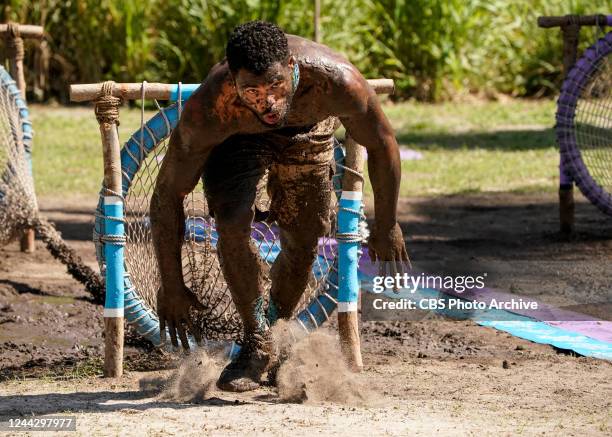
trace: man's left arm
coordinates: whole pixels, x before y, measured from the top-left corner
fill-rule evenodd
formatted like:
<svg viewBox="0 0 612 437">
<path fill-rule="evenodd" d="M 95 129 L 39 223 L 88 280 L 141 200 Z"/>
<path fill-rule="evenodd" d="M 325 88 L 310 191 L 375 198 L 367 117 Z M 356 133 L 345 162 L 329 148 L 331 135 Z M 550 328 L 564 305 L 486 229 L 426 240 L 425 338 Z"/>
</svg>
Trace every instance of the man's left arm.
<svg viewBox="0 0 612 437">
<path fill-rule="evenodd" d="M 364 146 L 368 153 L 368 170 L 374 193 L 375 219 L 375 226 L 371 233 L 369 241 L 369 252 L 372 260 L 396 262 L 409 262 L 402 233 L 397 221 L 397 206 L 401 175 L 401 164 L 398 145 L 392 128 L 382 109 L 375 93 L 363 78 L 357 78 L 348 88 L 350 106 L 340 118 L 348 133 L 356 142 Z"/>
</svg>

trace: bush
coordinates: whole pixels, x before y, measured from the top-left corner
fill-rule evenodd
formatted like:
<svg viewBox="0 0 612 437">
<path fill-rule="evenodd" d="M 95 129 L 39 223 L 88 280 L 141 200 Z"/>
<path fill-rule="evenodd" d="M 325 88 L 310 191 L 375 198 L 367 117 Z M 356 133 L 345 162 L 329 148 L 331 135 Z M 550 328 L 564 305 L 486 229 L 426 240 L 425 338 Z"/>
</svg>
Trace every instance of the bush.
<svg viewBox="0 0 612 437">
<path fill-rule="evenodd" d="M 324 43 L 346 54 L 362 71 L 366 77 L 391 77 L 396 80 L 398 99 L 411 97 L 433 101 L 450 98 L 460 93 L 473 92 L 489 95 L 503 93 L 519 96 L 538 96 L 557 92 L 561 79 L 561 39 L 558 31 L 537 28 L 536 20 L 539 15 L 561 15 L 569 13 L 610 13 L 612 0 L 331 0 L 322 0 L 322 30 Z M 311 3 L 295 0 L 44 0 L 36 1 L 8 0 L 0 11 L 0 21 L 12 20 L 43 25 L 49 37 L 28 59 L 30 88 L 41 98 L 56 97 L 66 102 L 68 84 L 106 80 L 134 81 L 201 82 L 213 64 L 223 58 L 226 38 L 236 24 L 253 19 L 263 19 L 276 22 L 288 32 L 308 37 L 313 34 Z M 592 42 L 596 29 L 583 29 L 582 47 Z"/>
</svg>

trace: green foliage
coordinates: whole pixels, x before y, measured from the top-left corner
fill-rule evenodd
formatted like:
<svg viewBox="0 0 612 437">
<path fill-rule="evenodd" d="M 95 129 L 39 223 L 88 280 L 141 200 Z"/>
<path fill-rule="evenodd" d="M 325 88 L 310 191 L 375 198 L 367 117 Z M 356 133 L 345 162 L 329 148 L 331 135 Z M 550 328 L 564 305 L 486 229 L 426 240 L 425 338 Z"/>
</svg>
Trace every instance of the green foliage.
<svg viewBox="0 0 612 437">
<path fill-rule="evenodd" d="M 611 13 L 612 0 L 364 0 L 367 24 L 363 29 L 362 38 L 368 54 L 363 66 L 371 75 L 393 77 L 397 83 L 401 96 L 412 96 L 425 100 L 438 100 L 464 91 L 492 94 L 499 92 L 522 96 L 528 96 L 554 92 L 561 82 L 562 47 L 559 29 L 542 29 L 537 26 L 537 16 L 548 15 Z M 581 48 L 593 41 L 594 29 L 583 28 Z"/>
<path fill-rule="evenodd" d="M 346 54 L 362 71 L 366 77 L 393 77 L 396 81 L 399 98 L 411 97 L 435 101 L 470 92 L 492 95 L 503 93 L 519 96 L 534 96 L 555 93 L 560 83 L 562 59 L 560 34 L 557 29 L 539 29 L 536 23 L 538 15 L 612 13 L 612 0 L 322 0 L 321 24 L 324 43 Z M 278 23 L 289 33 L 310 37 L 313 33 L 313 3 L 299 0 L 6 0 L 0 10 L 0 21 L 12 20 L 42 24 L 48 33 L 49 69 L 36 74 L 46 74 L 48 78 L 44 85 L 47 94 L 65 99 L 67 84 L 112 79 L 118 81 L 169 81 L 198 82 L 203 80 L 211 66 L 223 57 L 227 36 L 237 24 L 254 19 L 263 19 Z M 596 30 L 586 28 L 582 30 L 581 48 L 593 41 Z M 32 59 L 28 56 L 29 68 L 46 68 Z"/>
</svg>

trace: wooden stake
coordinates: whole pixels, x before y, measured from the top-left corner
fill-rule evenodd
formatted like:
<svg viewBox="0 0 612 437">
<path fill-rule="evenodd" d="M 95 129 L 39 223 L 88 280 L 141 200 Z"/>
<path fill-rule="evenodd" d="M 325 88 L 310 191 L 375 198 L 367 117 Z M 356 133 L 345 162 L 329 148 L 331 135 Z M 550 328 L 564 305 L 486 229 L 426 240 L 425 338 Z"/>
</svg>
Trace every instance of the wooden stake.
<svg viewBox="0 0 612 437">
<path fill-rule="evenodd" d="M 123 304 L 123 267 L 122 250 L 120 254 L 120 260 L 109 259 L 109 252 L 105 250 L 107 264 L 106 281 L 106 297 L 104 313 L 105 331 L 105 344 L 104 377 L 122 377 L 123 367 L 124 329 Z M 101 87 L 103 91 L 96 102 L 96 113 L 99 124 L 103 147 L 104 169 L 104 185 L 111 194 L 118 192 L 119 196 L 105 196 L 104 214 L 108 216 L 107 205 L 111 202 L 121 203 L 122 183 L 120 145 L 117 128 L 119 99 L 115 98 L 115 102 L 102 101 L 111 97 L 113 83 L 107 82 Z M 109 235 L 109 221 L 105 219 L 105 236 Z M 114 242 L 106 241 L 106 247 Z"/>
<path fill-rule="evenodd" d="M 314 0 L 314 35 L 314 41 L 320 44 L 321 40 L 320 17 L 321 5 L 321 0 Z"/>
<path fill-rule="evenodd" d="M 359 321 L 358 309 L 355 308 L 351 310 L 342 312 L 338 311 L 338 325 L 341 349 L 349 365 L 352 370 L 358 372 L 363 369 L 363 363 L 360 344 Z M 346 151 L 345 161 L 344 165 L 360 174 L 363 174 L 365 159 L 365 148 L 357 143 L 347 134 L 344 144 Z M 363 178 L 349 171 L 345 171 L 342 182 L 342 188 L 343 192 L 363 192 Z"/>
<path fill-rule="evenodd" d="M 9 59 L 9 72 L 11 76 L 16 82 L 17 86 L 20 91 L 22 99 L 26 102 L 26 85 L 23 65 L 24 53 L 22 36 L 29 37 L 42 37 L 43 33 L 42 27 L 38 26 L 32 26 L 18 25 L 13 22 L 8 24 L 0 24 L 0 34 L 3 35 L 7 43 Z M 22 232 L 20 239 L 20 251 L 27 253 L 31 253 L 35 251 L 35 233 L 34 229 L 27 229 Z"/>
</svg>

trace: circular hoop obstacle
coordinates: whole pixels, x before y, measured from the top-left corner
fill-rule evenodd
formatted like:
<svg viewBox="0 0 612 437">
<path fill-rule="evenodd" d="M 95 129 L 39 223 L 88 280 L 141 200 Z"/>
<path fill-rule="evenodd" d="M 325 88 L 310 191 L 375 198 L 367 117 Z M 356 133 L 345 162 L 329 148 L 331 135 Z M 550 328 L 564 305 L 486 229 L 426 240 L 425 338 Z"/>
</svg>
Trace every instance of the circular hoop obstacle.
<svg viewBox="0 0 612 437">
<path fill-rule="evenodd" d="M 22 36 L 31 37 L 40 37 L 43 33 L 41 26 L 27 26 L 12 23 L 0 25 L 0 35 L 4 34 L 8 45 L 11 75 L 0 65 L 0 244 L 6 244 L 21 233 L 21 251 L 30 252 L 34 250 L 34 232 L 38 232 L 50 253 L 67 267 L 67 271 L 77 280 L 85 285 L 86 290 L 90 292 L 97 304 L 102 301 L 103 285 L 100 277 L 84 264 L 80 258 L 64 241 L 52 223 L 40 214 L 36 197 L 32 172 L 32 149 L 33 131 L 29 116 L 25 98 L 25 83 L 23 71 L 23 58 L 24 54 Z"/>
<path fill-rule="evenodd" d="M 179 120 L 182 104 L 199 85 L 139 84 L 107 84 L 75 85 L 71 86 L 71 99 L 76 102 L 97 99 L 97 115 L 101 98 L 106 105 L 114 96 L 117 109 L 121 98 L 173 100 L 178 102 L 161 109 L 146 124 L 143 117 L 141 126 L 119 151 L 116 119 L 99 118 L 105 157 L 105 180 L 98 205 L 94 233 L 98 260 L 106 278 L 105 324 L 107 331 L 105 375 L 121 376 L 122 330 L 123 316 L 144 337 L 158 347 L 163 347 L 155 304 L 155 296 L 159 287 L 159 275 L 152 245 L 148 212 L 149 200 L 167 145 L 167 140 Z M 336 230 L 320 239 L 318 256 L 313 266 L 311 280 L 293 324 L 304 333 L 318 329 L 338 307 L 339 331 L 343 350 L 353 368 L 362 368 L 357 325 L 357 306 L 359 291 L 357 272 L 364 218 L 362 210 L 363 148 L 348 137 L 343 146 L 337 143 L 334 152 L 336 171 L 332 181 L 336 196 L 334 205 Z M 237 345 L 232 340 L 241 328 L 216 256 L 216 233 L 214 219 L 209 216 L 202 187 L 198 186 L 185 200 L 186 229 L 182 253 L 184 275 L 187 284 L 197 295 L 206 310 L 193 314 L 205 337 L 204 346 L 216 348 L 223 346 L 230 357 L 238 351 Z M 252 224 L 252 241 L 268 268 L 280 250 L 276 225 L 259 221 Z M 392 92 L 394 82 L 380 79 L 368 82 L 378 92 Z M 259 195 L 256 204 L 260 210 L 266 206 L 265 195 Z"/>
<path fill-rule="evenodd" d="M 23 65 L 24 55 L 24 38 L 42 38 L 44 34 L 44 30 L 41 26 L 29 25 L 22 25 L 15 23 L 0 24 L 0 36 L 3 37 L 7 50 L 7 55 L 9 62 L 9 69 L 10 75 L 14 80 L 17 89 L 25 107 L 26 93 L 26 85 Z M 35 235 L 34 230 L 30 229 L 23 229 L 20 244 L 21 251 L 30 253 L 35 250 L 35 244 L 34 239 Z M 31 162 L 31 136 L 29 141 L 23 141 L 27 146 L 27 157 Z"/>
<path fill-rule="evenodd" d="M 538 18 L 538 25 L 543 28 L 560 27 L 563 40 L 563 60 L 564 82 L 558 104 L 556 133 L 560 149 L 559 178 L 559 208 L 560 230 L 562 234 L 569 235 L 573 232 L 575 209 L 573 191 L 574 181 L 587 198 L 605 213 L 609 214 L 609 200 L 605 194 L 612 191 L 609 186 L 610 176 L 610 161 L 599 158 L 597 164 L 588 156 L 595 147 L 589 147 L 583 135 L 577 142 L 576 133 L 590 121 L 581 119 L 583 105 L 589 98 L 589 87 L 598 64 L 603 59 L 598 56 L 609 44 L 608 36 L 597 42 L 590 48 L 576 66 L 579 37 L 582 26 L 596 26 L 600 28 L 612 25 L 612 15 L 566 15 L 564 16 L 544 16 Z M 599 112 L 601 114 L 591 114 L 608 121 L 601 127 L 601 121 L 595 126 L 598 133 L 594 135 L 598 140 L 596 146 L 602 150 L 610 147 L 609 121 L 611 115 Z M 600 167 L 605 166 L 607 174 L 603 179 L 609 182 L 603 182 Z M 608 81 L 609 90 L 610 73 L 608 70 L 603 79 Z M 598 57 L 599 61 L 594 62 Z"/>
<path fill-rule="evenodd" d="M 32 214 L 37 208 L 31 166 L 31 148 L 33 132 L 26 103 L 14 80 L 4 68 L 0 65 L 0 215 L 0 244 L 5 244 L 14 238 L 15 234 L 31 225 Z"/>
<path fill-rule="evenodd" d="M 565 79 L 558 102 L 556 133 L 564 169 L 586 197 L 605 214 L 612 215 L 612 65 L 610 59 L 612 52 L 612 32 L 610 32 L 587 49 L 583 55 L 576 63 Z"/>
</svg>

